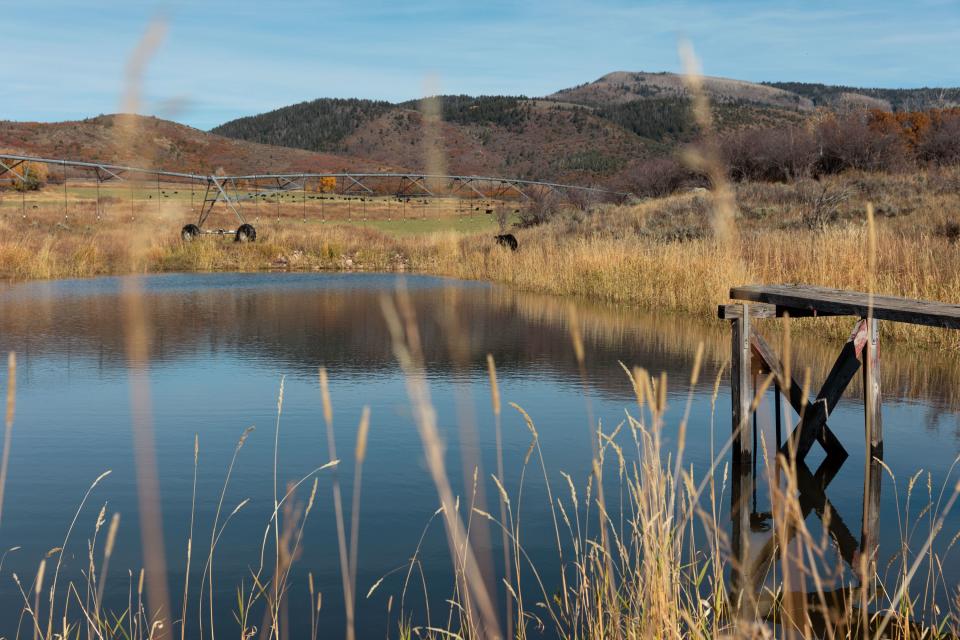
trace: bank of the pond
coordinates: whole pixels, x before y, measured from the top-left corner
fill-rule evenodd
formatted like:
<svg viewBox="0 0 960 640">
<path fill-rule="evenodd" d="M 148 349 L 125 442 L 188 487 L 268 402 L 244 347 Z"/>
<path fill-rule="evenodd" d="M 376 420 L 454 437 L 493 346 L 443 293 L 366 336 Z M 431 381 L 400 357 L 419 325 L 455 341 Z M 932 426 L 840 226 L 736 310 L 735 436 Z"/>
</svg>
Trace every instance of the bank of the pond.
<svg viewBox="0 0 960 640">
<path fill-rule="evenodd" d="M 0 221 L 0 277 L 17 280 L 147 272 L 261 271 L 275 269 L 297 271 L 403 271 L 494 281 L 522 290 L 581 297 L 641 308 L 674 311 L 711 319 L 731 286 L 751 282 L 796 282 L 952 302 L 960 302 L 960 258 L 948 213 L 960 206 L 960 195 L 948 189 L 933 192 L 928 185 L 914 186 L 915 176 L 884 178 L 874 233 L 869 233 L 863 202 L 838 212 L 823 229 L 805 224 L 808 206 L 785 185 L 745 185 L 737 190 L 741 209 L 735 237 L 721 244 L 710 232 L 708 195 L 684 194 L 631 205 L 601 207 L 589 213 L 561 213 L 550 223 L 513 231 L 521 245 L 516 252 L 496 245 L 491 232 L 448 231 L 418 234 L 400 234 L 344 224 L 261 224 L 257 243 L 241 245 L 216 236 L 185 244 L 168 231 L 175 223 L 160 225 L 118 224 L 68 228 L 58 222 L 16 228 L 9 219 Z M 960 345 L 958 334 L 884 323 L 885 337 L 941 348 Z M 810 322 L 810 329 L 839 337 L 849 331 L 848 322 L 842 320 Z M 823 187 L 840 190 L 866 178 L 847 177 L 843 183 Z M 796 321 L 797 330 L 808 330 L 803 321 Z"/>
</svg>

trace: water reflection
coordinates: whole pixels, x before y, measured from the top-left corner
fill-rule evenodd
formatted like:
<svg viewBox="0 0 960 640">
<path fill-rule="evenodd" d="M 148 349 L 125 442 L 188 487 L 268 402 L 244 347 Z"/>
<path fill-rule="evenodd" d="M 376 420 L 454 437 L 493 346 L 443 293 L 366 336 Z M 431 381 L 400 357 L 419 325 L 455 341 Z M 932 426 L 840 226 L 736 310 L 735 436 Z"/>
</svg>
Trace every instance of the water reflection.
<svg viewBox="0 0 960 640">
<path fill-rule="evenodd" d="M 339 362 L 343 375 L 366 376 L 394 368 L 379 302 L 382 294 L 400 282 L 395 276 L 286 274 L 157 275 L 144 279 L 152 328 L 151 361 L 159 365 L 206 354 L 224 353 L 296 374 L 313 376 L 318 362 Z M 454 356 L 478 366 L 489 351 L 500 367 L 522 374 L 539 367 L 557 374 L 571 374 L 576 365 L 569 338 L 570 301 L 477 283 L 408 276 L 401 279 L 416 306 L 423 336 L 444 336 L 446 328 L 457 326 L 461 346 L 453 350 L 448 338 L 424 341 L 428 371 L 446 377 L 455 367 Z M 124 371 L 123 320 L 120 313 L 121 278 L 0 286 L 0 328 L 5 344 L 16 345 L 26 354 L 25 367 L 40 358 L 61 359 L 69 369 L 76 359 L 107 374 Z M 707 361 L 716 366 L 729 359 L 728 334 L 723 324 L 577 301 L 576 310 L 581 334 L 594 352 L 598 387 L 622 394 L 624 376 L 618 361 L 666 370 L 670 380 L 683 381 L 689 376 L 698 342 L 704 344 Z M 957 404 L 960 359 L 885 344 L 883 388 L 898 397 L 922 402 L 926 427 L 935 429 Z M 829 341 L 800 334 L 791 343 L 816 380 L 828 373 L 835 355 Z M 713 379 L 701 379 L 702 390 L 713 386 Z M 855 397 L 861 392 L 855 385 L 846 393 Z M 763 329 L 772 333 L 777 324 Z"/>
<path fill-rule="evenodd" d="M 838 509 L 826 492 L 845 462 L 839 457 L 827 457 L 813 473 L 802 460 L 789 465 L 781 458 L 776 469 L 767 469 L 759 478 L 755 465 L 737 465 L 733 468 L 731 499 L 731 576 L 732 598 L 741 606 L 741 615 L 801 629 L 811 620 L 817 638 L 836 631 L 841 625 L 859 622 L 861 616 L 855 612 L 856 607 L 874 605 L 875 578 L 880 545 L 880 525 L 882 461 L 874 457 L 864 468 L 859 538 L 848 523 L 856 522 L 856 514 Z M 801 530 L 807 531 L 807 521 L 811 514 L 815 516 L 839 558 L 846 565 L 829 568 L 812 566 L 823 562 L 823 549 L 810 539 L 802 539 Z M 771 511 L 758 511 L 758 484 L 771 481 L 777 487 L 768 494 L 772 503 L 781 502 Z M 776 617 L 795 613 L 794 619 L 785 621 Z M 812 577 L 818 570 L 823 578 Z M 790 512 L 795 503 L 798 513 Z"/>
<path fill-rule="evenodd" d="M 583 483 L 591 471 L 590 417 L 612 428 L 633 404 L 633 393 L 621 364 L 668 375 L 668 424 L 675 425 L 683 411 L 698 344 L 704 344 L 705 364 L 692 396 L 687 459 L 698 476 L 711 467 L 713 448 L 728 439 L 729 397 L 723 384 L 713 409 L 718 376 L 730 353 L 725 325 L 518 292 L 485 284 L 414 276 L 301 274 L 153 275 L 142 280 L 150 334 L 151 384 L 171 586 L 184 583 L 185 525 L 189 522 L 194 434 L 200 433 L 201 461 L 197 484 L 197 530 L 209 533 L 227 467 L 240 432 L 255 424 L 226 497 L 230 508 L 250 497 L 219 542 L 217 592 L 224 629 L 231 629 L 236 586 L 247 578 L 271 504 L 273 434 L 280 374 L 288 374 L 280 436 L 281 484 L 301 477 L 326 459 L 316 367 L 330 370 L 338 452 L 354 450 L 354 429 L 364 405 L 372 406 L 371 433 L 364 473 L 357 591 L 363 595 L 380 577 L 409 558 L 437 505 L 381 310 L 381 298 L 403 285 L 415 307 L 433 399 L 447 449 L 451 480 L 458 495 L 468 495 L 476 464 L 485 478 L 497 467 L 494 421 L 490 409 L 485 354 L 494 354 L 504 395 L 503 433 L 504 483 L 513 492 L 531 440 L 522 420 L 506 403 L 521 404 L 536 420 L 551 473 L 565 472 Z M 123 278 L 0 286 L 0 349 L 18 351 L 21 387 L 0 548 L 23 546 L 6 560 L 0 580 L 0 634 L 13 635 L 5 621 L 21 602 L 7 572 L 34 576 L 39 558 L 61 541 L 83 489 L 106 468 L 114 470 L 79 521 L 64 572 L 73 576 L 84 569 L 85 541 L 100 504 L 123 514 L 114 566 L 136 571 L 140 560 L 123 321 Z M 952 408 L 960 373 L 955 359 L 898 352 L 893 346 L 885 351 L 884 373 L 886 446 L 899 454 L 890 463 L 900 477 L 911 475 L 920 461 L 942 481 L 958 449 L 958 422 Z M 339 573 L 328 477 L 320 477 L 319 497 L 304 536 L 303 555 L 293 576 L 290 620 L 309 620 L 303 593 L 308 570 L 324 596 L 324 626 L 342 629 Z M 806 515 L 838 514 L 845 529 L 831 534 L 847 556 L 862 500 L 863 452 L 854 451 L 842 469 L 817 468 L 803 484 Z M 530 475 L 524 488 L 527 549 L 548 587 L 557 584 L 558 572 L 543 479 Z M 441 612 L 449 595 L 449 563 L 442 529 L 433 528 L 425 536 L 422 564 L 431 603 Z M 769 524 L 762 486 L 735 475 L 740 535 L 759 536 Z M 388 598 L 399 590 L 391 577 L 374 596 L 357 604 L 361 636 L 384 633 Z M 836 353 L 831 342 L 799 336 L 792 345 L 817 380 L 826 375 Z M 862 416 L 840 402 L 830 424 L 837 432 L 862 432 Z M 499 559 L 499 536 L 474 526 L 480 557 Z M 585 385 L 571 343 L 571 322 L 577 322 L 586 353 Z M 116 584 L 106 594 L 125 603 L 127 584 Z M 895 512 L 889 491 L 883 495 L 885 524 Z M 344 492 L 351 490 L 350 474 L 343 474 Z M 751 538 L 750 550 L 765 548 Z"/>
</svg>

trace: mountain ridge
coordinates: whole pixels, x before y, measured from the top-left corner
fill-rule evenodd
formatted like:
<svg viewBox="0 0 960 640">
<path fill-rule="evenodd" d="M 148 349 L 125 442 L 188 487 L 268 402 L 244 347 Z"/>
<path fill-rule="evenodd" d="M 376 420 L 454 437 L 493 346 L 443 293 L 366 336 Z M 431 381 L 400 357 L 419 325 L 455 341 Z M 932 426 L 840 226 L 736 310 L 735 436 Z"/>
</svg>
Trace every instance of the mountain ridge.
<svg viewBox="0 0 960 640">
<path fill-rule="evenodd" d="M 697 129 L 690 107 L 690 93 L 684 77 L 676 73 L 615 71 L 592 81 L 539 97 L 496 95 L 446 95 L 430 97 L 439 103 L 440 122 L 433 125 L 436 131 L 425 129 L 420 99 L 394 103 L 373 100 L 321 98 L 234 120 L 212 129 L 213 133 L 235 138 L 330 153 L 343 153 L 406 166 L 416 170 L 427 170 L 423 139 L 435 137 L 441 140 L 446 169 L 455 174 L 477 173 L 559 180 L 616 182 L 641 159 L 664 154 L 695 137 Z M 960 100 L 960 90 L 857 89 L 853 87 L 791 83 L 762 83 L 708 76 L 700 83 L 711 104 L 717 129 L 721 132 L 749 125 L 786 125 L 800 122 L 824 108 L 837 111 L 864 108 L 894 109 L 898 107 L 926 108 Z"/>
<path fill-rule="evenodd" d="M 245 172 L 381 170 L 500 176 L 611 185 L 621 183 L 649 158 L 669 154 L 698 135 L 688 89 L 682 76 L 672 73 L 615 71 L 589 82 L 539 97 L 496 95 L 481 96 L 453 95 L 432 96 L 427 110 L 422 99 L 395 103 L 355 98 L 320 98 L 233 120 L 206 132 L 153 117 L 136 117 L 137 137 L 118 140 L 115 125 L 122 117 L 114 115 L 63 123 L 20 123 L 0 121 L 0 148 L 49 157 L 120 162 L 141 158 L 160 169 Z M 960 88 L 872 89 L 810 83 L 760 83 L 706 76 L 701 83 L 712 107 L 716 129 L 721 133 L 751 125 L 784 126 L 800 123 L 822 110 L 842 111 L 852 109 L 918 110 L 960 104 Z"/>
</svg>

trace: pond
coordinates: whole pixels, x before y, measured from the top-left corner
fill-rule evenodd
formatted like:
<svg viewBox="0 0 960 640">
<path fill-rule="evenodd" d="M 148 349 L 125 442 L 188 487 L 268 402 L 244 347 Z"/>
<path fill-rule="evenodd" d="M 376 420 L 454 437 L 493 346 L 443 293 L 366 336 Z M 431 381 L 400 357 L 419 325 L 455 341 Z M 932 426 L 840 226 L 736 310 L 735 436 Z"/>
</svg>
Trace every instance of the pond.
<svg viewBox="0 0 960 640">
<path fill-rule="evenodd" d="M 331 468 L 310 474 L 330 459 L 318 374 L 321 365 L 328 373 L 348 541 L 353 495 L 357 427 L 366 406 L 371 417 L 360 493 L 357 624 L 359 638 L 396 632 L 398 617 L 412 615 L 414 625 L 432 624 L 444 626 L 454 585 L 443 523 L 434 517 L 440 502 L 424 458 L 404 375 L 394 352 L 382 306 L 401 290 L 416 316 L 428 385 L 443 443 L 449 482 L 464 506 L 472 497 L 474 468 L 480 468 L 477 503 L 496 514 L 497 440 L 486 357 L 494 356 L 503 404 L 502 429 L 503 486 L 516 497 L 532 437 L 514 403 L 528 412 L 536 426 L 553 494 L 569 498 L 564 472 L 583 490 L 591 470 L 594 424 L 611 434 L 629 413 L 640 414 L 624 367 L 641 366 L 668 379 L 664 439 L 673 447 L 688 402 L 690 415 L 683 461 L 701 479 L 717 455 L 716 479 L 729 478 L 720 449 L 730 436 L 730 406 L 726 376 L 714 396 L 718 375 L 730 356 L 727 327 L 690 319 L 517 292 L 495 285 L 430 277 L 371 274 L 196 274 L 27 283 L 0 286 L 0 350 L 17 352 L 16 413 L 0 531 L 0 549 L 10 549 L 0 569 L 0 636 L 14 636 L 24 600 L 11 574 L 17 573 L 27 590 L 43 557 L 62 545 L 87 488 L 103 471 L 112 470 L 89 494 L 63 551 L 49 554 L 46 581 L 62 557 L 56 605 L 59 617 L 72 580 L 83 599 L 88 544 L 105 505 L 94 566 L 99 570 L 110 517 L 121 514 L 104 597 L 109 607 L 121 611 L 135 600 L 142 561 L 138 486 L 145 460 L 156 462 L 162 521 L 162 546 L 173 617 L 179 619 L 192 517 L 194 534 L 187 636 L 198 630 L 197 596 L 223 486 L 238 442 L 247 427 L 255 426 L 239 451 L 222 501 L 214 565 L 214 620 L 217 632 L 235 634 L 238 587 L 249 594 L 274 502 L 274 453 L 278 491 L 303 478 L 282 521 L 289 526 L 308 502 L 314 476 L 318 485 L 289 580 L 287 605 L 293 638 L 310 633 L 309 579 L 323 596 L 319 622 L 324 630 L 344 628 L 344 613 Z M 929 472 L 934 492 L 947 481 L 960 447 L 960 429 L 954 396 L 960 376 L 954 357 L 885 349 L 883 383 L 886 460 L 897 480 L 884 476 L 880 513 L 881 565 L 900 545 L 907 478 L 920 469 Z M 851 455 L 828 485 L 829 502 L 858 539 L 863 505 L 863 417 L 858 401 L 845 397 L 829 421 Z M 523 544 L 549 591 L 560 583 L 555 534 L 542 470 L 530 465 L 523 477 Z M 500 532 L 475 520 L 470 536 L 489 579 L 502 569 Z M 839 345 L 802 337 L 794 340 L 794 360 L 811 366 L 813 379 L 822 379 Z M 425 537 L 400 610 L 407 567 L 426 529 Z M 702 344 L 702 370 L 692 390 L 689 380 Z M 943 575 L 955 585 L 960 568 L 948 559 Z M 946 519 L 947 539 L 960 528 L 959 512 Z M 579 335 L 585 350 L 581 368 L 573 336 Z M 813 533 L 820 531 L 816 509 L 807 516 Z M 719 498 L 728 522 L 730 488 Z M 194 435 L 199 443 L 194 502 Z M 773 437 L 769 417 L 760 420 L 765 437 Z M 276 421 L 282 383 L 282 416 Z M 756 510 L 765 509 L 762 490 Z M 815 470 L 819 451 L 808 462 Z"/>
</svg>

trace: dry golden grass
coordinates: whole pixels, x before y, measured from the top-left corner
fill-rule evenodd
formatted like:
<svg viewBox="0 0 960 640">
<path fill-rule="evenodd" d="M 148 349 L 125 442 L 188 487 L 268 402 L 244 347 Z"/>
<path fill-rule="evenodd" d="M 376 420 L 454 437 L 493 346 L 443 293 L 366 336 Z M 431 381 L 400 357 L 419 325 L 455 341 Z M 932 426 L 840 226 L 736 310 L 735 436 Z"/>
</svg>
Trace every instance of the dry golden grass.
<svg viewBox="0 0 960 640">
<path fill-rule="evenodd" d="M 648 309 L 683 312 L 710 319 L 731 286 L 751 282 L 795 282 L 863 290 L 872 276 L 877 292 L 960 303 L 960 253 L 955 243 L 960 223 L 960 170 L 899 175 L 849 174 L 818 183 L 737 185 L 738 233 L 723 245 L 714 239 L 709 218 L 713 205 L 710 194 L 682 194 L 625 206 L 600 206 L 589 213 L 563 212 L 547 225 L 515 231 L 521 248 L 515 253 L 496 246 L 490 233 L 437 232 L 421 234 L 393 234 L 342 222 L 308 223 L 289 217 L 260 222 L 258 242 L 240 246 L 222 237 L 209 237 L 183 244 L 175 234 L 185 215 L 181 204 L 167 202 L 161 207 L 139 203 L 131 215 L 122 215 L 89 224 L 94 212 L 73 206 L 72 223 L 64 224 L 62 210 L 53 202 L 31 211 L 29 225 L 8 210 L 0 220 L 0 277 L 15 279 L 82 277 L 104 274 L 171 271 L 337 270 L 411 271 L 501 282 L 518 289 L 594 299 Z M 845 194 L 841 206 L 829 214 L 834 219 L 824 230 L 810 229 L 804 221 L 820 188 Z M 886 338 L 920 340 L 936 346 L 957 346 L 955 334 L 885 323 Z M 877 207 L 877 264 L 871 276 L 866 257 L 867 235 L 865 209 L 869 201 Z M 801 332 L 808 325 L 839 336 L 849 329 L 840 322 L 821 321 L 797 325 Z"/>
</svg>

